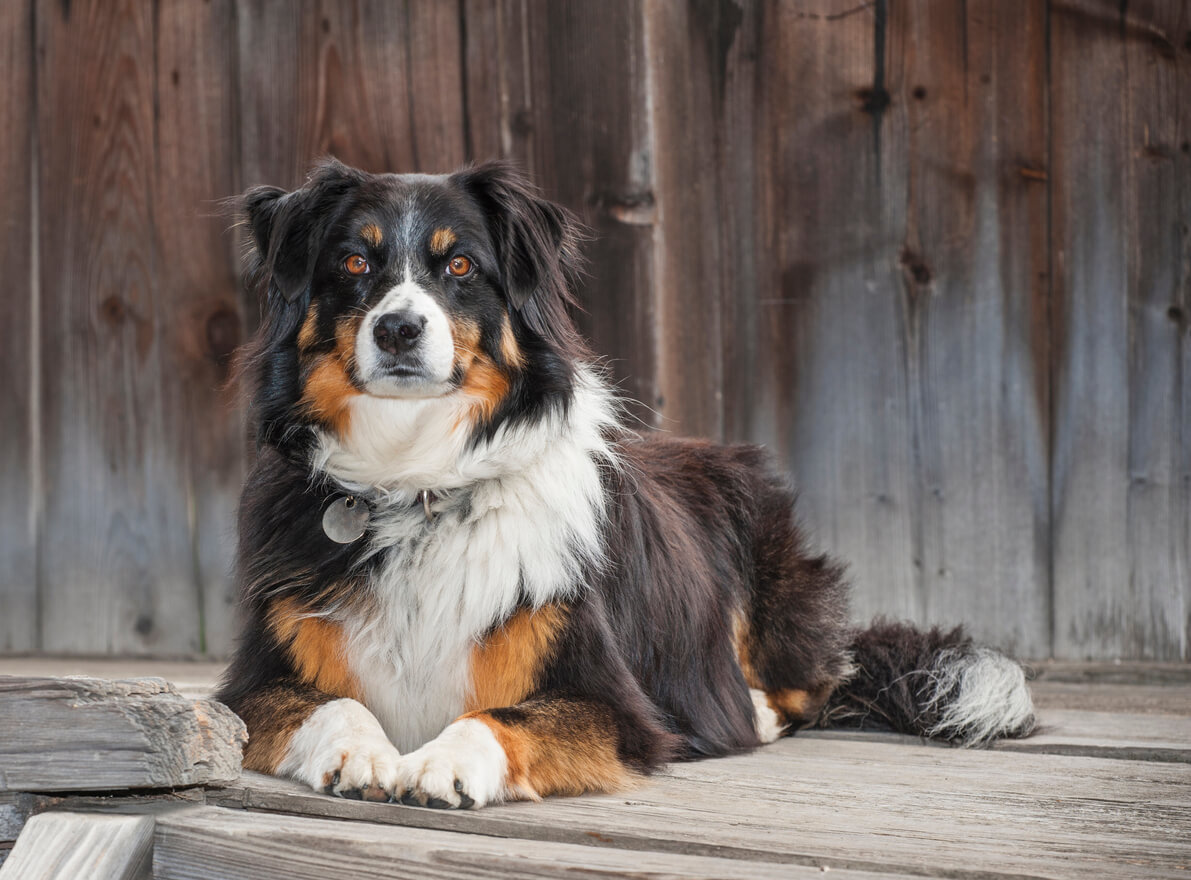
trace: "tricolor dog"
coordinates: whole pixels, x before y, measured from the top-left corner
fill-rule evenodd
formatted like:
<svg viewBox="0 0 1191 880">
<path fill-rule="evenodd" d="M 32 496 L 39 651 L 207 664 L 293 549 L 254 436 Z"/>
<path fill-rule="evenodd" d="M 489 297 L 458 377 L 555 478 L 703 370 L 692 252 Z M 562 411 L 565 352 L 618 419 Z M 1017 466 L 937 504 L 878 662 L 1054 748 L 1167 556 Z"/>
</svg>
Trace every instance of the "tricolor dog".
<svg viewBox="0 0 1191 880">
<path fill-rule="evenodd" d="M 263 323 L 244 360 L 259 453 L 241 500 L 238 568 L 246 626 L 220 695 L 248 724 L 247 768 L 291 777 L 333 795 L 450 808 L 622 788 L 665 762 L 732 754 L 815 724 L 877 725 L 973 745 L 1031 731 L 1032 703 L 1019 665 L 962 635 L 889 624 L 850 628 L 841 566 L 807 549 L 792 513 L 793 493 L 762 449 L 639 435 L 626 427 L 619 401 L 568 316 L 579 257 L 577 223 L 506 164 L 482 164 L 447 176 L 373 175 L 327 161 L 297 191 L 255 187 L 240 202 L 253 244 L 253 279 L 263 301 Z"/>
</svg>

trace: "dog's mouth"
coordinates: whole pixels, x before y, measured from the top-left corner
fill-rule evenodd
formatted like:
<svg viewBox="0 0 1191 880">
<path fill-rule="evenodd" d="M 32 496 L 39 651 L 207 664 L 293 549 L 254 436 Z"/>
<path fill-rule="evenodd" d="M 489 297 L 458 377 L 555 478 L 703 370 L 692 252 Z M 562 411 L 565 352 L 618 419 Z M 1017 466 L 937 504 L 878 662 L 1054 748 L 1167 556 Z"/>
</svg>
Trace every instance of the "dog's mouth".
<svg viewBox="0 0 1191 880">
<path fill-rule="evenodd" d="M 366 376 L 361 377 L 360 386 L 368 395 L 385 398 L 404 398 L 409 399 L 438 397 L 455 390 L 456 386 L 451 380 L 451 375 L 441 376 L 422 362 L 403 359 L 375 364 Z"/>
</svg>

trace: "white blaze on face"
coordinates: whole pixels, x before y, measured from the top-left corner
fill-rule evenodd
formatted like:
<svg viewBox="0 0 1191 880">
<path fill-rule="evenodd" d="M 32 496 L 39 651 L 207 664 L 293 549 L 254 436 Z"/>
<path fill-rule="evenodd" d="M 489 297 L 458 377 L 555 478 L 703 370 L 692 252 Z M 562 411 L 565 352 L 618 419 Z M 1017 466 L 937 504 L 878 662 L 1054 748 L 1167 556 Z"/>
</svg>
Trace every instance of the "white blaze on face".
<svg viewBox="0 0 1191 880">
<path fill-rule="evenodd" d="M 449 321 L 444 311 L 428 292 L 413 281 L 407 272 L 404 280 L 385 295 L 360 324 L 356 341 L 356 359 L 359 376 L 369 394 L 387 397 L 429 397 L 441 395 L 451 390 L 448 384 L 454 365 L 454 343 Z M 376 322 L 389 313 L 404 313 L 413 320 L 424 319 L 421 334 L 407 358 L 402 360 L 402 367 L 416 369 L 416 376 L 408 373 L 390 374 L 388 367 L 393 363 L 392 357 L 378 347 L 374 334 Z"/>
</svg>

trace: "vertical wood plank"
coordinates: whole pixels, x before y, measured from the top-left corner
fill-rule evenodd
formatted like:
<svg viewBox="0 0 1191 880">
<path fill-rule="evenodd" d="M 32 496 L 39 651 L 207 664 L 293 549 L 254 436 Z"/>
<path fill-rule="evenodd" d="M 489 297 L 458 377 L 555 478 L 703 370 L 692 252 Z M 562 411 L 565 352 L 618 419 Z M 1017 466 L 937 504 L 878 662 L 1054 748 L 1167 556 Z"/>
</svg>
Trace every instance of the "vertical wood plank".
<svg viewBox="0 0 1191 880">
<path fill-rule="evenodd" d="M 723 140 L 734 134 L 724 127 L 724 105 L 728 55 L 744 14 L 736 3 L 707 0 L 686 4 L 649 0 L 644 5 L 647 98 L 655 182 L 656 217 L 653 293 L 656 302 L 658 410 L 664 427 L 685 434 L 723 440 L 723 300 L 736 290 L 725 286 L 721 268 L 737 263 L 721 246 L 719 212 L 723 196 L 720 171 Z"/>
<path fill-rule="evenodd" d="M 1128 249 L 1129 307 L 1131 323 L 1129 396 L 1128 515 L 1126 534 L 1130 556 L 1130 579 L 1136 618 L 1125 623 L 1125 649 L 1131 657 L 1191 661 L 1191 432 L 1191 413 L 1187 409 L 1189 328 L 1188 309 L 1191 304 L 1191 6 L 1169 1 L 1132 4 L 1126 27 L 1144 27 L 1149 37 L 1125 40 L 1126 145 L 1130 160 L 1125 167 L 1127 199 L 1123 218 Z"/>
<path fill-rule="evenodd" d="M 288 187 L 299 183 L 314 159 L 331 154 L 347 163 L 376 172 L 440 172 L 455 169 L 464 159 L 464 127 L 462 95 L 462 54 L 457 6 L 432 0 L 332 2 L 272 3 L 250 0 L 239 5 L 241 140 L 244 186 L 270 182 Z"/>
<path fill-rule="evenodd" d="M 966 623 L 975 636 L 1028 658 L 1050 655 L 1048 443 L 1049 417 L 1047 163 L 1045 6 L 1036 3 L 971 0 L 964 4 L 904 3 L 890 5 L 888 71 L 890 149 L 901 152 L 907 199 L 887 229 L 901 238 L 885 259 L 896 262 L 902 338 L 907 361 L 906 392 L 911 423 L 910 450 L 915 485 L 911 513 L 915 564 L 924 601 L 923 623 Z"/>
<path fill-rule="evenodd" d="M 93 2 L 37 4 L 40 239 L 42 391 L 44 424 L 45 500 L 43 538 L 39 548 L 43 607 L 41 647 L 50 652 L 131 653 L 180 653 L 199 649 L 198 610 L 185 473 L 170 442 L 169 401 L 178 389 L 160 370 L 166 315 L 156 294 L 159 274 L 154 217 L 155 27 L 152 7 L 138 3 Z"/>
<path fill-rule="evenodd" d="M 590 0 L 562 4 L 536 0 L 514 5 L 506 1 L 489 10 L 475 1 L 463 6 L 468 40 L 468 119 L 473 150 L 494 148 L 523 161 L 547 196 L 573 209 L 594 235 L 584 249 L 589 272 L 578 294 L 582 310 L 577 321 L 598 354 L 606 359 L 626 396 L 638 404 L 630 410 L 646 424 L 658 424 L 657 408 L 665 405 L 656 388 L 658 334 L 664 331 L 656 319 L 653 294 L 660 246 L 652 133 L 647 105 L 649 91 L 643 11 L 641 0 L 611 4 Z M 498 70 L 505 71 L 495 92 L 476 83 Z M 500 29 L 496 37 L 480 38 L 491 25 Z"/>
<path fill-rule="evenodd" d="M 36 498 L 35 457 L 36 432 L 34 319 L 38 292 L 34 286 L 31 133 L 33 122 L 33 57 L 32 2 L 11 2 L 0 5 L 0 130 L 8 132 L 0 159 L 0 266 L 4 266 L 5 282 L 3 301 L 5 318 L 0 327 L 0 369 L 5 377 L 0 386 L 0 421 L 5 427 L 0 440 L 0 652 L 31 651 L 37 647 Z"/>
<path fill-rule="evenodd" d="M 915 468 L 911 454 L 912 418 L 907 398 L 909 367 L 899 253 L 906 195 L 904 146 L 892 143 L 901 103 L 891 110 L 886 77 L 891 48 L 887 4 L 772 2 L 759 4 L 757 166 L 757 365 L 748 434 L 771 447 L 789 463 L 801 496 L 800 511 L 817 539 L 849 563 L 853 586 L 853 616 L 863 621 L 877 613 L 920 620 L 925 610 L 915 549 Z"/>
<path fill-rule="evenodd" d="M 542 9 L 539 5 L 529 6 L 521 0 L 462 0 L 460 11 L 460 27 L 465 57 L 463 82 L 465 88 L 466 158 L 476 162 L 497 158 L 513 159 L 526 169 L 533 168 L 533 134 L 530 109 L 532 105 L 529 47 L 526 29 L 531 12 Z"/>
<path fill-rule="evenodd" d="M 175 455 L 184 480 L 199 613 L 199 650 L 218 655 L 230 653 L 234 636 L 234 594 L 231 580 L 235 514 L 245 457 L 244 420 L 233 391 L 228 385 L 233 351 L 244 340 L 245 308 L 238 289 L 236 243 L 215 200 L 235 194 L 239 184 L 235 170 L 238 157 L 235 64 L 235 12 L 233 0 L 197 4 L 168 0 L 158 10 L 156 88 L 158 104 L 153 213 L 158 251 L 157 294 L 162 322 L 159 370 L 167 387 L 165 435 L 161 439 Z"/>
<path fill-rule="evenodd" d="M 1054 503 L 1055 653 L 1060 657 L 1187 659 L 1191 584 L 1188 550 L 1187 322 L 1191 165 L 1187 137 L 1191 126 L 1191 56 L 1185 43 L 1190 24 L 1186 4 L 1156 2 L 1116 7 L 1084 0 L 1052 3 L 1053 240 L 1056 294 Z"/>
<path fill-rule="evenodd" d="M 709 34 L 704 45 L 708 58 L 716 61 L 715 93 L 720 141 L 717 167 L 719 178 L 717 214 L 721 259 L 717 271 L 721 293 L 721 405 L 724 439 L 729 442 L 756 442 L 749 427 L 759 405 L 756 379 L 762 366 L 761 340 L 765 331 L 762 301 L 774 298 L 768 286 L 774 277 L 767 267 L 770 255 L 761 249 L 764 233 L 760 202 L 775 177 L 771 169 L 758 166 L 758 142 L 762 140 L 759 89 L 769 71 L 761 65 L 762 3 L 740 3 L 741 16 L 728 16 L 724 26 L 733 25 L 732 42 Z"/>
</svg>

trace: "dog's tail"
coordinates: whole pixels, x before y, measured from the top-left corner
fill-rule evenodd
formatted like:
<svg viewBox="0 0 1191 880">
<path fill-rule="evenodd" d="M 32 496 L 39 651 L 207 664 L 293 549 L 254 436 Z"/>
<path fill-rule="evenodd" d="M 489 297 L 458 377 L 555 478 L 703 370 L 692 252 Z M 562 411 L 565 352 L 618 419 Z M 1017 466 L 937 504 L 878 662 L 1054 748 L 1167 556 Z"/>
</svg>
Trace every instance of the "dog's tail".
<svg viewBox="0 0 1191 880">
<path fill-rule="evenodd" d="M 949 631 L 919 629 L 911 625 L 880 620 L 854 635 L 850 648 L 856 670 L 834 691 L 819 715 L 818 726 L 894 729 L 899 732 L 939 739 L 971 747 L 984 746 L 999 738 L 1028 736 L 1035 728 L 1033 704 L 1022 666 L 994 649 L 974 644 L 960 626 Z"/>
</svg>

